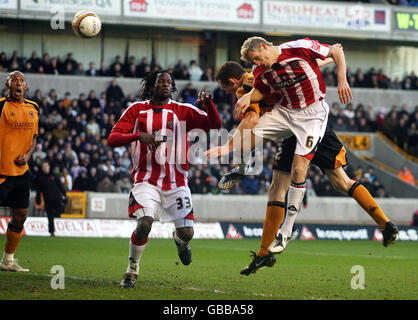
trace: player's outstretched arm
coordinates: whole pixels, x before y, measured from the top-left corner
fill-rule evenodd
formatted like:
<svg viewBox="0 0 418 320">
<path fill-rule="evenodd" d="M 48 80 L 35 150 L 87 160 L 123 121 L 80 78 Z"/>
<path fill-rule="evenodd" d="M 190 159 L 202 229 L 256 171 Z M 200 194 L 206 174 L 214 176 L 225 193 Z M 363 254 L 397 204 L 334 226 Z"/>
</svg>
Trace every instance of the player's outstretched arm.
<svg viewBox="0 0 418 320">
<path fill-rule="evenodd" d="M 227 143 L 221 146 L 212 147 L 204 153 L 207 158 L 216 158 L 228 154 L 233 151 L 234 147 L 234 141 L 240 140 L 240 144 L 242 144 L 244 135 L 244 130 L 248 129 L 252 129 L 258 123 L 259 115 L 254 111 L 250 111 L 246 113 L 243 119 L 239 124 L 235 132 L 229 139 Z"/>
<path fill-rule="evenodd" d="M 335 46 L 331 46 L 330 48 L 328 57 L 332 57 L 335 62 L 337 71 L 338 91 L 341 103 L 345 104 L 349 103 L 352 98 L 352 94 L 347 80 L 346 73 L 346 62 L 344 53 L 342 47 Z"/>
</svg>

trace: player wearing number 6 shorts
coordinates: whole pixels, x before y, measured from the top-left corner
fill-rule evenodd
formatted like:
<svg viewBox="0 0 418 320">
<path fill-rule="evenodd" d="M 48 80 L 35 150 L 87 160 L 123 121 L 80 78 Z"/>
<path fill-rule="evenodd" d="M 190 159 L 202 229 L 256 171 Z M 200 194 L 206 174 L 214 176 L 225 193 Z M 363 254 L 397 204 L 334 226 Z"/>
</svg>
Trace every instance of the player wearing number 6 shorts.
<svg viewBox="0 0 418 320">
<path fill-rule="evenodd" d="M 207 132 L 211 129 L 219 129 L 221 125 L 221 120 L 218 112 L 212 100 L 212 95 L 207 92 L 200 92 L 196 103 L 205 107 L 206 112 L 190 104 L 182 103 L 171 100 L 171 94 L 176 91 L 175 82 L 167 71 L 153 72 L 144 80 L 141 97 L 143 101 L 132 104 L 123 114 L 112 130 L 108 138 L 108 146 L 113 147 L 123 146 L 130 143 L 132 148 L 132 177 L 134 185 L 129 195 L 129 216 L 138 219 L 137 227 L 132 234 L 129 246 L 130 250 L 128 267 L 120 285 L 125 288 L 133 288 L 138 276 L 140 259 L 145 249 L 154 219 L 158 209 L 161 222 L 173 222 L 175 226 L 173 236 L 178 252 L 179 257 L 183 264 L 187 265 L 191 263 L 191 249 L 189 243 L 194 234 L 193 226 L 194 217 L 191 194 L 188 185 L 188 174 L 189 166 L 187 154 L 188 150 L 187 132 L 193 129 L 201 129 Z"/>
<path fill-rule="evenodd" d="M 256 271 L 263 266 L 272 266 L 275 259 L 268 251 L 269 245 L 272 253 L 281 253 L 284 249 L 290 236 L 295 216 L 287 216 L 282 228 L 282 233 L 278 235 L 277 239 L 272 243 L 285 214 L 285 197 L 290 181 L 291 166 L 296 144 L 296 138 L 292 137 L 283 141 L 275 159 L 273 177 L 268 193 L 268 204 L 264 224 L 260 250 L 250 265 L 240 272 L 247 275 Z M 353 197 L 359 204 L 376 222 L 382 228 L 384 237 L 383 242 L 384 246 L 388 246 L 396 238 L 397 228 L 384 214 L 369 192 L 361 185 L 350 179 L 342 168 L 346 163 L 345 149 L 333 131 L 327 128 L 324 136 L 312 161 L 326 173 L 334 188 Z M 234 94 L 239 98 L 243 92 L 248 92 L 252 89 L 253 81 L 246 81 L 252 78 L 252 74 L 246 72 L 238 63 L 230 61 L 223 64 L 218 70 L 216 79 L 221 87 L 229 93 Z M 235 182 L 243 177 L 235 167 L 221 179 L 219 189 L 230 189 Z M 224 155 L 232 151 L 232 144 L 229 140 L 224 146 L 214 147 L 206 153 L 210 158 Z M 244 120 L 248 117 L 248 113 L 262 114 L 262 108 L 250 108 L 246 111 Z M 334 61 L 329 58 L 324 61 L 317 60 L 319 67 Z M 257 121 L 251 121 L 248 129 L 255 125 Z M 266 105 L 265 101 L 261 101 L 260 105 Z M 241 122 L 238 128 L 243 127 Z M 260 267 L 255 267 L 257 262 Z"/>
<path fill-rule="evenodd" d="M 310 39 L 303 39 L 292 41 L 276 46 L 260 37 L 251 37 L 244 42 L 241 48 L 241 59 L 254 64 L 254 87 L 249 93 L 242 96 L 236 103 L 236 109 L 238 113 L 244 113 L 251 104 L 273 96 L 277 97 L 273 110 L 263 115 L 253 130 L 250 141 L 243 141 L 243 151 L 246 155 L 255 145 L 255 136 L 277 142 L 295 136 L 297 141 L 291 171 L 291 181 L 288 193 L 287 204 L 287 214 L 295 214 L 299 211 L 305 191 L 305 180 L 308 167 L 325 132 L 328 119 L 329 107 L 324 100 L 325 94 L 325 84 L 317 63 L 317 59 L 333 58 L 336 66 L 341 103 L 345 103 L 349 101 L 351 93 L 346 77 L 346 69 L 344 51 L 339 47 L 325 45 Z"/>
</svg>

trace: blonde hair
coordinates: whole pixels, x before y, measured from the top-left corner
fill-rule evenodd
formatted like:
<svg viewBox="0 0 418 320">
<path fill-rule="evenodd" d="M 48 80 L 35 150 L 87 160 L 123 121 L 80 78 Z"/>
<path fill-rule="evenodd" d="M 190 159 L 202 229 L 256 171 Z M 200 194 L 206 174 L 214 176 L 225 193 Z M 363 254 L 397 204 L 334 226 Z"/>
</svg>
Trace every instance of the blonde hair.
<svg viewBox="0 0 418 320">
<path fill-rule="evenodd" d="M 251 37 L 244 41 L 243 46 L 242 44 L 240 52 L 241 54 L 241 60 L 252 63 L 251 62 L 248 58 L 248 51 L 256 51 L 260 50 L 260 44 L 264 44 L 268 46 L 272 46 L 274 45 L 270 42 L 261 37 L 253 36 L 255 37 Z"/>
</svg>

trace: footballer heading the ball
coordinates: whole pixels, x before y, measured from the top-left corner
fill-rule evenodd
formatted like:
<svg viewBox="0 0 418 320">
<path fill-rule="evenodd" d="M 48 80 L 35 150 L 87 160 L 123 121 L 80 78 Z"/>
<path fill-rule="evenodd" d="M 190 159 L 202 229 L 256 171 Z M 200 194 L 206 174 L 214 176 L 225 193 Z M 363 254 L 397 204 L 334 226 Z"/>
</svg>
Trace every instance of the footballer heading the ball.
<svg viewBox="0 0 418 320">
<path fill-rule="evenodd" d="M 72 23 L 72 29 L 76 35 L 82 38 L 92 38 L 96 36 L 100 33 L 101 29 L 101 21 L 98 15 L 94 12 L 86 10 L 82 10 L 84 11 L 77 12 L 74 17 Z"/>
</svg>

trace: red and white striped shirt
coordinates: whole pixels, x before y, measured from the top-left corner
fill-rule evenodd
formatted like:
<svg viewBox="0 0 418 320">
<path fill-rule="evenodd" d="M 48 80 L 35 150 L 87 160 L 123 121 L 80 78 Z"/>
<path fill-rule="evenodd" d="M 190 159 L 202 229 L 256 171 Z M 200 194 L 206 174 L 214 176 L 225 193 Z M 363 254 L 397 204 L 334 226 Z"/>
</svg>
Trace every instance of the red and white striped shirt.
<svg viewBox="0 0 418 320">
<path fill-rule="evenodd" d="M 208 113 L 190 104 L 169 100 L 165 106 L 153 106 L 150 100 L 133 103 L 122 115 L 113 128 L 107 143 L 113 148 L 119 144 L 114 137 L 118 134 L 133 134 L 143 132 L 156 135 L 167 136 L 167 141 L 162 143 L 155 152 L 150 151 L 147 145 L 137 140 L 137 135 L 131 140 L 132 154 L 132 179 L 134 184 L 143 182 L 151 184 L 164 190 L 168 190 L 187 185 L 188 179 L 189 162 L 187 157 L 188 147 L 187 132 L 193 129 L 202 129 L 206 132 L 212 129 L 219 129 L 221 124 L 220 116 L 212 102 Z"/>
<path fill-rule="evenodd" d="M 325 59 L 329 52 L 329 46 L 307 38 L 294 41 L 288 42 L 278 46 L 279 54 L 277 61 L 271 68 L 257 67 L 252 71 L 255 79 L 254 86 L 263 94 L 269 96 L 280 94 L 280 100 L 277 101 L 280 106 L 291 109 L 295 109 L 304 108 L 317 101 L 322 100 L 325 96 L 326 90 L 324 81 L 320 70 L 316 61 L 316 58 Z"/>
</svg>

